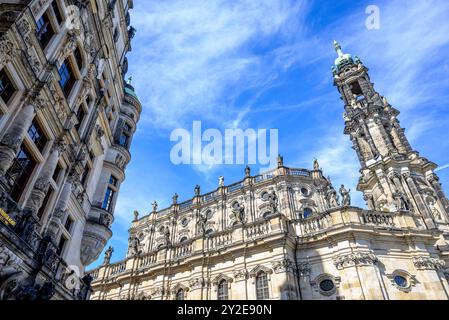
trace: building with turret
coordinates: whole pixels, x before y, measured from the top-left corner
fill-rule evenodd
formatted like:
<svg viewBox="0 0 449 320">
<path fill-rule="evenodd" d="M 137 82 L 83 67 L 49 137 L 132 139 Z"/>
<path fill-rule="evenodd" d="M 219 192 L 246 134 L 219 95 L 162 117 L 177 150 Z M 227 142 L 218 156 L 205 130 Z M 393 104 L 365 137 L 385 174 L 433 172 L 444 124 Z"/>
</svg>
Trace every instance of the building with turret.
<svg viewBox="0 0 449 320">
<path fill-rule="evenodd" d="M 128 69 L 127 53 L 131 50 L 131 43 L 135 30 L 130 24 L 129 10 L 133 8 L 133 0 L 95 1 L 53 0 L 3 1 L 0 5 L 0 299 L 36 300 L 47 299 L 85 299 L 89 297 L 91 278 L 85 275 L 85 268 L 97 259 L 112 234 L 111 229 L 117 197 L 125 177 L 125 169 L 131 158 L 129 150 L 141 111 L 141 105 L 131 84 L 123 81 Z"/>
<path fill-rule="evenodd" d="M 221 179 L 218 189 L 204 194 L 196 186 L 194 198 L 179 203 L 175 194 L 171 207 L 159 210 L 156 202 L 150 214 L 139 218 L 137 211 L 129 233 L 129 246 L 126 260 L 110 264 L 112 248 L 107 251 L 103 265 L 89 273 L 94 278 L 92 300 L 131 299 L 180 300 L 186 299 L 217 300 L 247 299 L 252 300 L 321 300 L 364 299 L 368 300 L 435 299 L 447 300 L 449 296 L 449 205 L 434 170 L 437 165 L 422 157 L 411 147 L 397 118 L 399 114 L 374 88 L 366 67 L 359 58 L 343 53 L 339 44 L 334 44 L 338 54 L 333 71 L 334 82 L 344 104 L 345 134 L 349 135 L 361 166 L 358 190 L 362 192 L 367 203 L 367 209 L 352 206 L 350 192 L 343 186 L 333 186 L 316 160 L 312 169 L 298 169 L 286 167 L 281 156 L 276 169 L 259 175 L 252 175 L 250 168 L 246 168 L 244 178 L 239 182 L 226 186 Z"/>
</svg>

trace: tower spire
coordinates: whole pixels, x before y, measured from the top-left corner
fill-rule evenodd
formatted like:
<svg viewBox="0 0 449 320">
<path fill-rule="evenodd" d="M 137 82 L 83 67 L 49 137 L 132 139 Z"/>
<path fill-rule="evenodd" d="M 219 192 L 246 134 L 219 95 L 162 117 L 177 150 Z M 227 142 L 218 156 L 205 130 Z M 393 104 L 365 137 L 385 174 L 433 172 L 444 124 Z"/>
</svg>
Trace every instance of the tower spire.
<svg viewBox="0 0 449 320">
<path fill-rule="evenodd" d="M 334 40 L 334 46 L 335 50 L 340 58 L 341 57 L 344 55 L 342 51 L 341 46 L 338 41 Z"/>
<path fill-rule="evenodd" d="M 413 150 L 397 118 L 400 112 L 390 105 L 387 100 L 376 91 L 369 77 L 368 70 L 359 59 L 352 59 L 351 55 L 342 53 L 339 42 L 334 41 L 334 47 L 339 56 L 336 60 L 333 70 L 334 84 L 338 89 L 344 104 L 345 134 L 349 135 L 361 165 L 361 177 L 358 184 L 357 189 L 363 192 L 371 209 L 386 212 L 412 211 L 419 215 L 427 228 L 431 229 L 440 224 L 449 224 L 449 202 L 436 182 L 438 179 L 433 171 L 437 167 L 434 163 L 420 156 L 418 152 Z M 443 220 L 441 213 L 445 213 Z"/>
</svg>

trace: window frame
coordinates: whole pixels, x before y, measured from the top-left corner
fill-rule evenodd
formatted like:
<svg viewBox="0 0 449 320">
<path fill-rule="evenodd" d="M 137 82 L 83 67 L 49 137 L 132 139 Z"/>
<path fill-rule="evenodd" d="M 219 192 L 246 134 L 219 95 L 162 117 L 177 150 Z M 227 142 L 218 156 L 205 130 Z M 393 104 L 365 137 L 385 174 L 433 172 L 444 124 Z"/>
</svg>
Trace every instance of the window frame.
<svg viewBox="0 0 449 320">
<path fill-rule="evenodd" d="M 270 294 L 269 281 L 268 274 L 264 271 L 259 271 L 256 276 L 255 280 L 256 300 L 269 300 L 270 298 Z"/>
</svg>

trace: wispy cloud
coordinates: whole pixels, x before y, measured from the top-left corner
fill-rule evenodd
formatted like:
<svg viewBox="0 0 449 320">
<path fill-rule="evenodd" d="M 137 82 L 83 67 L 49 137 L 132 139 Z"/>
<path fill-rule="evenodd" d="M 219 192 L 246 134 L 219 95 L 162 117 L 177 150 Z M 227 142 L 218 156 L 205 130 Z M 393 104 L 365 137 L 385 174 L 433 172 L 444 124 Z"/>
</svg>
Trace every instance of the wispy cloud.
<svg viewBox="0 0 449 320">
<path fill-rule="evenodd" d="M 252 88 L 261 88 L 276 77 L 273 61 L 276 56 L 254 54 L 254 46 L 260 44 L 265 39 L 275 36 L 281 39 L 289 36 L 289 29 L 297 23 L 299 9 L 304 7 L 305 1 L 278 0 L 280 1 L 180 1 L 139 3 L 133 13 L 133 24 L 137 26 L 138 31 L 135 42 L 140 42 L 132 54 L 133 61 L 131 68 L 140 97 L 147 108 L 143 121 L 151 121 L 152 126 L 165 127 L 178 126 L 184 119 L 199 115 L 203 120 L 210 119 L 221 123 L 235 119 L 239 122 L 238 110 L 234 110 L 232 100 L 243 92 Z"/>
</svg>

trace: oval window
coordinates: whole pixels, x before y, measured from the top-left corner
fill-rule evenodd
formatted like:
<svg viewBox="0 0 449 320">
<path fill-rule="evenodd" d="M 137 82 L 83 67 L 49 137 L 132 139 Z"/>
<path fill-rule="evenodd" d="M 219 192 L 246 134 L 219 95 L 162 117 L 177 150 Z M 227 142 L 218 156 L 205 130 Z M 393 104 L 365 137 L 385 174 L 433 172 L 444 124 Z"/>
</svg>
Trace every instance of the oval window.
<svg viewBox="0 0 449 320">
<path fill-rule="evenodd" d="M 406 278 L 400 275 L 396 275 L 394 278 L 394 282 L 400 287 L 404 288 L 408 287 L 408 282 Z"/>
<path fill-rule="evenodd" d="M 335 287 L 335 286 L 332 280 L 328 279 L 324 279 L 326 280 L 321 281 L 319 285 L 320 289 L 325 292 L 329 292 L 333 290 Z"/>
</svg>

